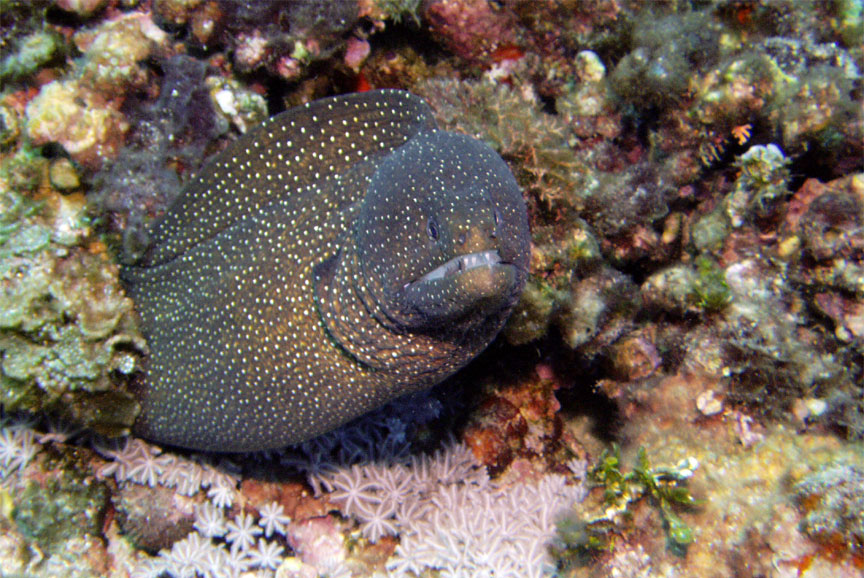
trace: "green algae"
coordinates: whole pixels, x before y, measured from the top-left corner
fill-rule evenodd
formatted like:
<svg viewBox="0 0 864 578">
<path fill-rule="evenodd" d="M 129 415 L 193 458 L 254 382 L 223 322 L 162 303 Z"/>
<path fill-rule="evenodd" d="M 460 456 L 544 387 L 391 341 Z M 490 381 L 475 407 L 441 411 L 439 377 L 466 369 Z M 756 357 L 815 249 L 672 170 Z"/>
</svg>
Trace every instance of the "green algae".
<svg viewBox="0 0 864 578">
<path fill-rule="evenodd" d="M 47 167 L 47 160 L 41 155 L 41 149 L 31 147 L 25 144 L 17 149 L 13 154 L 3 158 L 0 162 L 0 179 L 6 180 L 12 189 L 20 192 L 34 191 L 41 182 Z M 8 223 L 11 219 L 11 215 L 7 215 L 3 222 Z M 17 140 L 17 135 L 11 139 Z"/>
<path fill-rule="evenodd" d="M 625 522 L 633 517 L 632 512 L 641 501 L 646 500 L 655 508 L 662 518 L 667 540 L 667 548 L 677 555 L 685 555 L 687 546 L 694 542 L 693 531 L 680 516 L 679 512 L 699 506 L 702 502 L 693 497 L 687 485 L 699 463 L 694 458 L 688 458 L 673 466 L 655 466 L 650 463 L 644 446 L 639 448 L 632 468 L 627 472 L 622 462 L 620 447 L 613 442 L 611 449 L 604 449 L 593 467 L 588 470 L 588 483 L 602 491 L 602 501 L 603 513 L 589 520 L 572 517 L 562 520 L 558 527 L 558 536 L 565 546 L 561 558 L 577 560 L 586 556 L 592 551 L 614 550 L 617 536 L 632 531 Z"/>
<path fill-rule="evenodd" d="M 413 22 L 416 26 L 420 26 L 420 17 L 418 13 L 421 7 L 422 0 L 374 0 L 375 7 L 381 11 L 384 20 L 390 20 L 396 24 L 409 21 Z"/>
<path fill-rule="evenodd" d="M 23 536 L 36 542 L 43 551 L 53 553 L 63 549 L 68 540 L 87 535 L 97 537 L 101 536 L 102 526 L 109 501 L 109 492 L 104 483 L 96 481 L 86 468 L 81 468 L 77 461 L 87 452 L 79 448 L 60 454 L 55 452 L 44 457 L 43 469 L 46 473 L 43 479 L 28 481 L 21 492 L 13 497 L 14 505 L 11 516 Z"/>
<path fill-rule="evenodd" d="M 659 20 L 659 14 L 631 14 L 639 7 L 624 7 L 613 30 L 619 31 L 613 47 L 598 27 L 591 33 L 553 29 L 549 36 L 554 41 L 565 35 L 583 35 L 590 43 L 580 40 L 575 46 L 595 48 L 611 71 L 624 58 L 631 77 L 624 79 L 620 68 L 613 82 L 632 81 L 629 85 L 618 84 L 618 102 L 605 95 L 610 90 L 608 79 L 598 83 L 597 93 L 603 96 L 592 102 L 578 81 L 553 102 L 548 93 L 542 113 L 540 103 L 524 97 L 532 87 L 515 81 L 512 88 L 501 88 L 508 95 L 518 94 L 546 135 L 533 135 L 525 143 L 500 139 L 501 144 L 511 144 L 509 161 L 527 168 L 518 175 L 529 193 L 553 208 L 562 206 L 576 208 L 556 215 L 555 237 L 538 241 L 536 249 L 545 264 L 531 269 L 536 271 L 504 333 L 515 344 L 543 338 L 560 328 L 565 343 L 587 349 L 592 348 L 603 318 L 603 295 L 595 291 L 581 291 L 576 276 L 591 275 L 601 258 L 598 243 L 558 244 L 568 231 L 582 232 L 572 223 L 575 213 L 596 223 L 597 218 L 581 212 L 591 191 L 612 187 L 597 184 L 603 175 L 587 169 L 573 149 L 579 144 L 570 131 L 577 132 L 570 119 L 598 118 L 625 132 L 619 143 L 625 146 L 631 132 L 629 122 L 650 133 L 647 140 L 659 143 L 650 158 L 663 162 L 663 146 L 674 147 L 677 140 L 685 153 L 697 148 L 679 132 L 656 127 L 670 127 L 680 122 L 699 130 L 696 146 L 716 146 L 722 160 L 706 164 L 702 174 L 689 176 L 696 183 L 697 196 L 679 200 L 673 210 L 689 211 L 700 202 L 695 214 L 701 217 L 689 220 L 691 245 L 683 249 L 710 258 L 675 264 L 676 256 L 634 268 L 618 263 L 629 274 L 652 276 L 659 272 L 673 287 L 664 296 L 659 315 L 643 310 L 635 324 L 668 328 L 677 324 L 700 324 L 694 332 L 681 333 L 693 350 L 703 348 L 693 335 L 705 336 L 705 343 L 712 347 L 712 363 L 717 359 L 711 374 L 721 376 L 733 384 L 711 383 L 719 397 L 724 397 L 727 411 L 749 411 L 755 417 L 788 418 L 788 401 L 808 395 L 827 401 L 831 413 L 841 404 L 832 400 L 840 392 L 850 400 L 849 431 L 864 436 L 861 388 L 854 376 L 843 389 L 807 368 L 836 374 L 844 364 L 847 372 L 860 361 L 861 339 L 836 349 L 833 340 L 817 341 L 813 334 L 826 334 L 830 338 L 833 327 L 827 320 L 801 314 L 801 302 L 816 293 L 835 290 L 859 304 L 864 293 L 864 267 L 853 257 L 834 258 L 853 240 L 846 225 L 817 230 L 809 214 L 798 232 L 798 251 L 788 261 L 801 272 L 793 275 L 772 276 L 777 292 L 775 301 L 756 298 L 760 293 L 738 291 L 730 303 L 731 293 L 718 260 L 727 268 L 745 257 L 733 255 L 756 221 L 761 226 L 769 221 L 760 217 L 782 215 L 788 193 L 788 182 L 751 179 L 740 155 L 748 152 L 744 144 L 777 142 L 794 162 L 794 178 L 841 174 L 856 152 L 845 151 L 845 165 L 833 165 L 833 155 L 856 140 L 854 131 L 861 127 L 850 105 L 861 95 L 860 79 L 843 63 L 842 41 L 861 67 L 861 1 L 835 0 L 823 4 L 821 29 L 812 23 L 813 2 L 711 3 L 715 17 L 726 11 L 724 29 L 719 37 L 707 37 L 718 45 L 708 47 L 719 62 L 681 59 L 681 52 L 664 48 L 664 32 L 675 34 L 676 18 L 705 23 L 706 15 L 674 16 L 652 31 L 650 20 Z M 105 328 L 111 328 L 106 337 L 89 338 L 74 320 L 65 325 L 56 319 L 27 332 L 21 319 L 31 308 L 45 308 L 55 298 L 46 291 L 48 303 L 22 302 L 9 309 L 9 315 L 20 315 L 3 358 L 15 380 L 33 383 L 33 389 L 19 389 L 28 398 L 17 402 L 20 407 L 38 407 L 45 395 L 39 382 L 53 392 L 67 391 L 65 399 L 75 399 L 73 406 L 88 414 L 78 413 L 79 421 L 110 422 L 112 395 L 123 395 L 123 391 L 88 392 L 95 371 L 105 366 L 105 351 L 112 352 L 110 374 L 131 375 L 140 360 L 142 345 L 121 332 L 110 333 L 126 321 L 123 314 L 118 321 L 109 311 L 105 316 L 94 312 L 90 331 L 100 335 Z M 753 457 L 753 465 L 733 468 L 744 456 L 764 454 L 762 446 L 736 456 L 736 448 L 717 447 L 713 466 L 696 454 L 717 481 L 711 496 L 712 520 L 719 520 L 711 533 L 697 524 L 697 541 L 687 556 L 692 565 L 696 548 L 701 548 L 703 564 L 708 559 L 717 573 L 735 574 L 727 564 L 732 551 L 753 566 L 746 570 L 758 573 L 759 564 L 774 563 L 794 573 L 793 563 L 782 558 L 784 551 L 754 558 L 750 545 L 770 538 L 767 518 L 764 526 L 747 526 L 727 515 L 730 511 L 752 512 L 755 504 L 773 503 L 772 496 L 758 478 L 768 468 Z M 840 485 L 827 483 L 825 471 L 814 474 L 794 488 L 803 520 L 799 527 L 803 533 L 819 543 L 832 543 L 838 531 L 853 528 L 844 502 L 861 512 L 860 497 L 842 493 Z M 50 277 L 54 275 L 52 251 L 80 251 L 76 227 L 62 233 L 51 225 L 6 223 L 0 215 L 0 246 L 7 238 L 17 248 L 10 275 L 17 275 L 16 265 L 33 263 Z M 7 179 L 20 192 L 37 190 L 43 179 L 44 159 L 39 155 L 22 154 Z M 814 63 L 812 56 L 826 47 L 814 47 L 812 43 L 787 43 L 785 48 L 776 40 L 800 35 L 841 46 L 836 58 L 817 58 L 808 75 L 799 66 Z M 241 130 L 256 121 L 246 119 L 241 102 L 220 111 Z M 775 460 L 781 466 L 812 459 L 809 452 L 778 451 Z M 741 202 L 728 215 L 722 198 L 732 180 Z M 735 145 L 732 129 L 752 123 L 752 141 Z M 684 15 L 693 6 L 707 7 L 706 3 L 673 2 L 653 10 L 680 11 Z M 739 22 L 734 11 L 754 5 L 756 25 Z M 616 146 L 608 143 L 620 135 L 594 131 L 608 142 L 595 148 L 603 155 Z M 682 428 L 681 434 L 689 436 L 707 429 L 701 421 Z M 688 531 L 667 519 L 669 533 L 686 540 Z M 17 139 L 17 129 L 0 133 L 0 145 L 7 146 Z M 616 532 L 611 522 L 601 534 L 602 523 L 596 520 L 591 527 L 602 538 Z M 23 197 L 36 219 L 46 204 Z M 604 251 L 608 250 L 611 229 L 597 227 Z M 467 130 L 485 131 L 483 123 L 454 118 L 454 122 L 464 122 Z M 801 428 L 835 424 L 824 417 L 799 425 Z M 760 237 L 759 246 L 746 247 L 757 255 L 772 242 Z M 540 212 L 532 214 L 532 226 L 554 217 Z M 640 37 L 628 39 L 633 22 L 641 23 Z M 641 547 L 644 542 L 647 556 L 653 556 L 647 540 L 635 535 L 633 539 Z M 663 353 L 664 365 L 674 367 L 674 352 Z M 58 374 L 72 378 L 56 386 L 50 376 Z M 666 434 L 661 444 L 684 447 Z M 375 0 L 378 6 L 404 4 L 395 0 Z M 664 313 L 671 310 L 686 316 L 683 322 Z M 676 570 L 699 576 L 698 568 L 684 567 Z M 648 82 L 648 99 L 640 91 L 639 82 Z M 660 556 L 651 574 L 663 574 Z M 242 85 L 226 75 L 217 77 L 221 82 Z M 557 63 L 550 58 L 543 72 L 552 72 Z M 612 119 L 613 114 L 625 113 L 625 124 Z M 510 126 L 493 126 L 506 137 Z M 810 439 L 812 430 L 794 436 L 803 440 Z M 48 337 L 40 337 L 47 327 L 57 327 Z M 120 427 L 135 417 L 119 416 Z M 596 546 L 614 546 L 613 542 L 598 540 Z M 606 197 L 601 204 L 614 204 L 616 197 Z M 619 461 L 618 472 L 623 476 L 628 470 Z M 768 20 L 785 20 L 788 29 Z M 709 179 L 722 173 L 727 182 Z M 541 144 L 540 157 L 530 145 Z M 723 314 L 702 317 L 703 312 L 723 312 Z M 772 42 L 763 42 L 759 36 L 773 36 Z M 114 340 L 102 351 L 96 345 Z M 618 567 L 597 570 L 621 573 Z M 733 493 L 736 500 L 725 498 L 722 492 Z M 734 228 L 731 221 L 740 218 L 742 224 Z M 723 535 L 727 531 L 736 536 L 733 540 Z M 681 403 L 682 414 L 691 405 Z M 682 71 L 680 76 L 671 76 L 670 71 Z M 652 420 L 642 431 L 651 431 Z M 860 482 L 860 466 L 854 478 Z M 135 2 L 120 2 L 124 8 Z M 464 118 L 473 111 L 459 112 Z M 378 38 L 382 47 L 388 40 Z M 0 8 L 10 3 L 0 0 Z M 639 391 L 650 395 L 647 387 Z"/>
<path fill-rule="evenodd" d="M 643 284 L 642 293 L 648 303 L 661 309 L 681 315 L 686 313 L 715 312 L 723 310 L 733 297 L 725 280 L 724 271 L 711 259 L 705 256 L 697 258 L 694 265 L 680 264 L 671 266 L 651 275 Z"/>
<path fill-rule="evenodd" d="M 665 522 L 669 540 L 676 547 L 684 547 L 693 542 L 692 532 L 685 522 L 676 514 L 674 508 L 683 506 L 691 507 L 699 504 L 684 484 L 692 475 L 699 463 L 694 460 L 687 460 L 673 467 L 652 467 L 649 461 L 644 447 L 638 449 L 636 461 L 631 472 L 622 475 L 620 468 L 620 449 L 615 445 L 612 454 L 606 449 L 598 460 L 598 464 L 589 474 L 591 479 L 604 487 L 604 498 L 608 505 L 620 505 L 622 500 L 632 501 L 628 494 L 647 496 L 659 509 Z"/>
<path fill-rule="evenodd" d="M 519 301 L 505 326 L 503 333 L 508 342 L 514 345 L 522 345 L 543 337 L 547 334 L 557 303 L 565 299 L 566 293 L 556 290 L 542 280 L 532 277 L 528 281 Z"/>
<path fill-rule="evenodd" d="M 717 264 L 707 257 L 701 257 L 696 260 L 696 276 L 691 287 L 688 297 L 699 309 L 708 312 L 714 312 L 722 310 L 730 301 L 732 297 L 728 285 L 725 280 L 724 271 Z"/>
<path fill-rule="evenodd" d="M 33 74 L 39 69 L 59 59 L 66 50 L 61 38 L 57 33 L 47 30 L 38 30 L 18 40 L 13 53 L 7 55 L 0 62 L 0 80 L 18 80 Z"/>
</svg>

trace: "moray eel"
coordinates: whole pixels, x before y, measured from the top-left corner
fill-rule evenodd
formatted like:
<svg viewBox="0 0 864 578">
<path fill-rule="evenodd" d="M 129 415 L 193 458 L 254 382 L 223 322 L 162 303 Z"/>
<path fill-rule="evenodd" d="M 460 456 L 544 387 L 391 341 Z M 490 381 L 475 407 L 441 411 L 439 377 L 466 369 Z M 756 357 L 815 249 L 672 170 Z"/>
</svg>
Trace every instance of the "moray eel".
<svg viewBox="0 0 864 578">
<path fill-rule="evenodd" d="M 323 99 L 279 114 L 240 138 L 206 165 L 152 230 L 149 250 L 136 264 L 122 268 L 122 278 L 140 316 L 150 349 L 144 377 L 133 389 L 143 409 L 133 431 L 156 442 L 196 449 L 229 452 L 255 451 L 302 442 L 330 430 L 401 395 L 436 384 L 466 364 L 489 344 L 507 319 L 525 283 L 530 251 L 527 211 L 519 188 L 504 161 L 490 148 L 476 139 L 438 129 L 424 100 L 401 90 L 382 90 Z"/>
</svg>

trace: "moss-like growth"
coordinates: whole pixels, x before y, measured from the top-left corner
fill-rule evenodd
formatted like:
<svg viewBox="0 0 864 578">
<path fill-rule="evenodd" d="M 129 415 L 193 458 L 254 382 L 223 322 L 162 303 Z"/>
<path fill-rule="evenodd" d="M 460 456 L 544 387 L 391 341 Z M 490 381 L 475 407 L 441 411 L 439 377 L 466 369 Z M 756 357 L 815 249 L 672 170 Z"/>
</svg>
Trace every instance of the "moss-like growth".
<svg viewBox="0 0 864 578">
<path fill-rule="evenodd" d="M 829 548 L 838 548 L 847 553 L 861 552 L 864 547 L 864 472 L 859 466 L 843 463 L 834 463 L 826 466 L 807 476 L 794 486 L 794 497 L 804 515 L 800 525 L 801 531 L 817 542 Z"/>
<path fill-rule="evenodd" d="M 645 10 L 633 33 L 632 40 L 633 50 L 620 61 L 610 77 L 611 86 L 619 97 L 637 109 L 643 110 L 653 107 L 665 108 L 678 102 L 684 97 L 694 72 L 711 64 L 717 59 L 720 47 L 721 25 L 707 12 L 685 12 L 658 18 L 649 10 Z"/>
<path fill-rule="evenodd" d="M 98 245 L 83 246 L 89 234 L 82 195 L 47 194 L 39 202 L 8 191 L 0 196 L 0 287 L 0 355 L 0 401 L 8 410 L 49 411 L 114 435 L 128 430 L 137 414 L 137 404 L 130 394 L 123 391 L 115 377 L 134 372 L 146 347 L 134 324 L 131 301 L 124 296 L 117 279 L 117 268 Z M 112 403 L 104 404 L 105 396 L 109 396 Z"/>
<path fill-rule="evenodd" d="M 17 80 L 33 74 L 40 68 L 62 57 L 65 47 L 59 35 L 47 30 L 38 30 L 20 39 L 16 44 L 13 51 L 5 52 L 6 56 L 0 61 L 0 81 Z"/>
<path fill-rule="evenodd" d="M 421 80 L 413 89 L 426 99 L 435 111 L 441 127 L 480 138 L 501 154 L 508 163 L 522 186 L 538 195 L 540 199 L 548 203 L 564 201 L 569 206 L 580 208 L 588 172 L 567 144 L 568 129 L 561 120 L 542 111 L 539 103 L 527 93 L 514 90 L 507 86 L 483 82 L 452 80 Z"/>
<path fill-rule="evenodd" d="M 21 191 L 33 191 L 39 186 L 47 169 L 48 161 L 42 155 L 40 150 L 25 145 L 18 148 L 13 154 L 0 160 L 0 179 L 5 180 L 11 188 Z M 3 222 L 10 222 L 7 218 Z"/>
<path fill-rule="evenodd" d="M 732 296 L 724 277 L 724 271 L 720 268 L 709 257 L 699 257 L 694 267 L 682 264 L 670 267 L 651 275 L 643 284 L 641 290 L 647 304 L 677 314 L 721 311 L 730 301 Z"/>
<path fill-rule="evenodd" d="M 556 290 L 540 279 L 531 278 L 526 286 L 502 333 L 510 344 L 517 345 L 522 345 L 543 337 L 547 332 L 558 303 L 564 299 L 564 292 Z"/>
<path fill-rule="evenodd" d="M 390 20 L 397 24 L 409 21 L 418 26 L 420 25 L 420 20 L 419 11 L 423 0 L 374 0 L 374 5 L 380 12 L 383 20 Z"/>
<path fill-rule="evenodd" d="M 732 297 L 724 275 L 724 271 L 711 260 L 705 257 L 701 257 L 695 261 L 697 275 L 691 288 L 690 299 L 698 308 L 707 312 L 715 312 L 721 310 L 728 304 Z"/>
<path fill-rule="evenodd" d="M 84 450 L 73 450 L 72 457 L 66 454 L 48 457 L 44 469 L 46 476 L 40 481 L 29 481 L 21 494 L 13 498 L 15 504 L 12 517 L 21 533 L 29 539 L 35 540 L 42 550 L 50 554 L 58 551 L 73 537 L 86 535 L 100 536 L 104 516 L 108 505 L 109 493 L 105 485 L 95 479 L 77 464 L 76 454 Z"/>
</svg>

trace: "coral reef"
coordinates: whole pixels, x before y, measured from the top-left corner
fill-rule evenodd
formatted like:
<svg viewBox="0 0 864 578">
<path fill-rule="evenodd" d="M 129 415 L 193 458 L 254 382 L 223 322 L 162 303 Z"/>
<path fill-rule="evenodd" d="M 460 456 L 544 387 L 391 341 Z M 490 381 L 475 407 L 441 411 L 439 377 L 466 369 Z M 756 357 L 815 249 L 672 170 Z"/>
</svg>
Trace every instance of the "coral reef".
<svg viewBox="0 0 864 578">
<path fill-rule="evenodd" d="M 795 497 L 804 514 L 801 524 L 801 531 L 825 547 L 843 549 L 855 553 L 860 559 L 861 550 L 864 545 L 864 472 L 857 466 L 845 462 L 826 465 L 797 482 L 794 488 Z"/>
<path fill-rule="evenodd" d="M 615 0 L 377 0 L 270 2 L 227 0 L 0 0 L 0 569 L 0 574 L 42 577 L 398 577 L 469 576 L 858 578 L 864 566 L 862 516 L 864 409 L 864 48 L 861 1 L 769 0 L 642 2 Z M 528 286 L 496 345 L 450 381 L 430 392 L 402 400 L 300 447 L 235 457 L 189 454 L 126 436 L 138 409 L 128 389 L 148 352 L 117 278 L 118 263 L 147 249 L 147 230 L 206 159 L 270 114 L 325 95 L 381 87 L 404 87 L 427 98 L 443 128 L 482 138 L 505 158 L 526 195 L 533 243 Z"/>
<path fill-rule="evenodd" d="M 98 167 L 103 159 L 113 157 L 122 144 L 123 135 L 128 128 L 128 124 L 120 113 L 112 108 L 101 105 L 98 97 L 82 89 L 76 81 L 56 81 L 46 88 L 27 106 L 27 134 L 34 144 L 41 145 L 52 142 L 59 143 L 74 160 L 90 167 Z"/>
<path fill-rule="evenodd" d="M 686 71 L 703 69 L 715 64 L 719 57 L 722 26 L 706 11 L 695 11 L 666 15 L 652 15 L 650 9 L 635 25 L 629 33 L 633 49 L 620 60 L 610 76 L 610 84 L 618 97 L 643 110 L 668 108 L 683 100 L 689 87 L 690 76 Z"/>
<path fill-rule="evenodd" d="M 131 426 L 137 413 L 137 403 L 124 390 L 116 376 L 131 375 L 145 346 L 134 325 L 131 302 L 123 295 L 116 277 L 116 269 L 98 242 L 91 238 L 83 199 L 80 195 L 64 196 L 49 192 L 37 201 L 8 191 L 2 197 L 3 211 L 0 250 L 3 290 L 0 306 L 0 347 L 3 357 L 0 373 L 2 404 L 8 409 L 38 411 L 61 415 L 102 431 L 118 433 Z"/>
<path fill-rule="evenodd" d="M 129 91 L 143 86 L 147 81 L 147 72 L 138 63 L 151 55 L 159 44 L 165 40 L 165 33 L 155 26 L 147 14 L 131 13 L 108 21 L 93 29 L 80 31 L 74 37 L 76 48 L 84 54 L 74 64 L 74 71 L 67 78 L 54 81 L 45 86 L 27 106 L 27 134 L 34 144 L 59 143 L 74 160 L 90 168 L 98 169 L 106 159 L 113 157 L 122 145 L 129 124 L 119 109 L 123 99 Z"/>
<path fill-rule="evenodd" d="M 188 30 L 187 42 L 194 48 L 220 47 L 230 54 L 232 63 L 242 72 L 266 71 L 286 80 L 298 81 L 310 74 L 316 64 L 325 63 L 336 53 L 345 49 L 347 32 L 353 29 L 358 20 L 358 4 L 353 2 L 330 2 L 319 0 L 305 0 L 284 4 L 269 2 L 251 4 L 240 0 L 205 1 L 161 0 L 154 3 L 154 16 L 157 22 L 177 33 Z"/>
</svg>

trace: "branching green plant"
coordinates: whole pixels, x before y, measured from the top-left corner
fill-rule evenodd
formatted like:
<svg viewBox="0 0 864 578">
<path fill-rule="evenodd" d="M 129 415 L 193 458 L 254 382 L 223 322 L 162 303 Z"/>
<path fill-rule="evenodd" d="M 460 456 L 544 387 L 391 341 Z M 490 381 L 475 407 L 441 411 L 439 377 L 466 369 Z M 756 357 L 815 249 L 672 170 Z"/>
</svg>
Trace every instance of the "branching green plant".
<svg viewBox="0 0 864 578">
<path fill-rule="evenodd" d="M 688 458 L 671 467 L 658 466 L 653 468 L 649 461 L 644 447 L 639 448 L 634 466 L 631 471 L 625 473 L 622 469 L 619 445 L 613 444 L 612 449 L 603 451 L 596 464 L 589 472 L 589 481 L 604 489 L 604 501 L 607 507 L 605 517 L 613 519 L 620 515 L 626 515 L 631 505 L 646 497 L 659 509 L 664 522 L 670 547 L 675 550 L 682 550 L 693 541 L 692 529 L 675 512 L 676 507 L 690 507 L 698 505 L 699 501 L 695 500 L 686 486 L 686 481 L 691 477 L 699 463 L 693 458 Z"/>
</svg>

